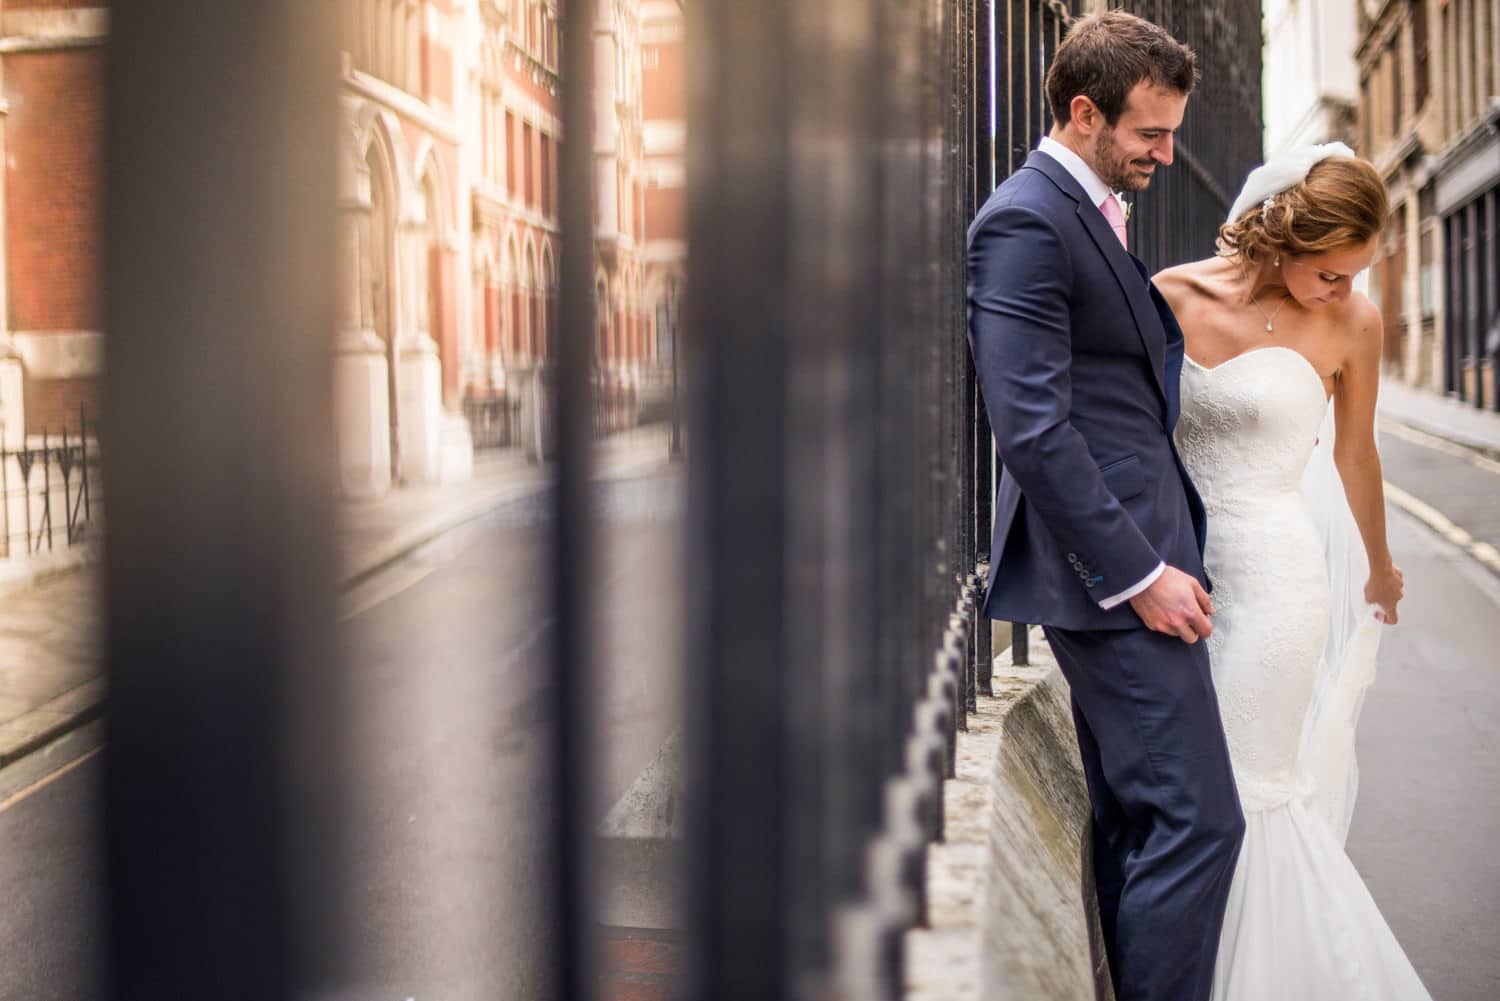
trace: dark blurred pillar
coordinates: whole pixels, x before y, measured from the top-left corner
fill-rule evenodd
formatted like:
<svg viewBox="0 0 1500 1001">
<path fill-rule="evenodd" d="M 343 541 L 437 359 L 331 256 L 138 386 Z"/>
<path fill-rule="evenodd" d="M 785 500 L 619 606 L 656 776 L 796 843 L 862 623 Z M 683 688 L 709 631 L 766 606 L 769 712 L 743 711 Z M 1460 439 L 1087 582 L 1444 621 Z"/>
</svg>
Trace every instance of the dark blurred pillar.
<svg viewBox="0 0 1500 1001">
<path fill-rule="evenodd" d="M 310 961 L 334 956 L 317 903 L 330 899 L 327 864 L 305 865 L 312 816 L 296 782 L 320 774 L 329 745 L 304 742 L 310 717 L 334 706 L 299 696 L 300 718 L 288 714 L 292 685 L 333 674 L 331 348 L 335 325 L 336 87 L 335 6 L 298 0 L 133 0 L 112 8 L 107 97 L 104 272 L 107 351 L 103 425 L 110 525 L 106 538 L 109 698 L 105 759 L 110 980 L 117 999 L 259 1001 L 291 997 L 320 977 Z M 324 735 L 338 730 L 335 714 L 315 721 Z"/>
<path fill-rule="evenodd" d="M 697 778 L 691 791 L 692 887 L 688 926 L 697 938 L 689 997 L 717 1001 L 760 1001 L 788 996 L 786 824 L 788 816 L 787 711 L 791 696 L 786 637 L 786 461 L 789 179 L 788 137 L 794 45 L 791 0 L 710 0 L 689 6 L 689 240 L 692 253 L 684 328 L 703 334 L 693 349 L 693 457 L 690 467 L 690 551 L 697 567 L 690 646 L 689 748 Z"/>
</svg>

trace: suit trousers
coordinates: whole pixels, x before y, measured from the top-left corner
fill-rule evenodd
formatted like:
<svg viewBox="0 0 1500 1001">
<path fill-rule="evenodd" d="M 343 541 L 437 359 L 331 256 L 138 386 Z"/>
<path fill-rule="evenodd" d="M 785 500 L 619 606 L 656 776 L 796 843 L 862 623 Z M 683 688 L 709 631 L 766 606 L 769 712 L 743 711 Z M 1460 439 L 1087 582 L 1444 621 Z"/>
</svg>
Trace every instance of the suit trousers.
<svg viewBox="0 0 1500 1001">
<path fill-rule="evenodd" d="M 1245 828 L 1204 642 L 1191 644 L 1144 628 L 1115 631 L 1073 631 L 1046 627 L 1045 632 L 1071 690 L 1079 747 L 1092 806 L 1092 846 L 1102 928 L 1117 1001 L 1208 1001 L 1227 898 Z"/>
</svg>

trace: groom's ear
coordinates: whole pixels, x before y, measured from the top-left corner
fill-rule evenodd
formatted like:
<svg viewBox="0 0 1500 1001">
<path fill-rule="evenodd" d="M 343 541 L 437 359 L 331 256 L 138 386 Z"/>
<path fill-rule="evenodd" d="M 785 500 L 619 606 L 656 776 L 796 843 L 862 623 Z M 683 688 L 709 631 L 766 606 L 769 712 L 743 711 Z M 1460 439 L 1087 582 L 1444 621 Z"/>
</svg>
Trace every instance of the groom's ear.
<svg viewBox="0 0 1500 1001">
<path fill-rule="evenodd" d="M 1083 134 L 1091 135 L 1105 124 L 1104 116 L 1096 104 L 1086 95 L 1080 94 L 1073 97 L 1069 105 L 1070 113 L 1070 122 Z"/>
</svg>

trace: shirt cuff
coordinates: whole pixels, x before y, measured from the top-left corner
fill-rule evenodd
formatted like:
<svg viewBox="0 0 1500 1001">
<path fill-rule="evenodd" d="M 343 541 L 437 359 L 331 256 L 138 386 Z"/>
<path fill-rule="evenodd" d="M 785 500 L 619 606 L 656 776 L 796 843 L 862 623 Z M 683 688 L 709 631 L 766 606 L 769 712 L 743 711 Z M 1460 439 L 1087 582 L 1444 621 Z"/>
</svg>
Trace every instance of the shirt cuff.
<svg viewBox="0 0 1500 1001">
<path fill-rule="evenodd" d="M 1165 562 L 1161 562 L 1148 575 L 1135 585 L 1125 590 L 1100 601 L 1099 606 L 1106 611 L 1111 610 L 1139 594 L 1151 586 L 1164 573 L 1166 566 Z"/>
</svg>

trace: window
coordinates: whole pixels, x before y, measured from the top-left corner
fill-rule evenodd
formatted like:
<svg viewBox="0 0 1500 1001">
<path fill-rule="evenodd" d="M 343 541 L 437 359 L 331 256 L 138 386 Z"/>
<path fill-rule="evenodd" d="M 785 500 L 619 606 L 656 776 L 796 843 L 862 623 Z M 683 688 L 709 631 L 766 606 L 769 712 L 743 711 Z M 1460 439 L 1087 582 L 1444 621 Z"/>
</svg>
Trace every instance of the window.
<svg viewBox="0 0 1500 1001">
<path fill-rule="evenodd" d="M 1361 98 L 1359 110 L 1359 122 L 1361 153 L 1367 158 L 1373 155 L 1374 138 L 1372 125 L 1373 115 L 1372 99 L 1373 95 L 1370 78 L 1366 76 L 1361 81 Z"/>
<path fill-rule="evenodd" d="M 1398 33 L 1393 40 L 1393 44 L 1387 55 L 1390 63 L 1391 85 L 1390 129 L 1392 138 L 1401 136 L 1403 121 L 1403 82 L 1401 48 L 1401 33 Z"/>
<path fill-rule="evenodd" d="M 522 195 L 522 203 L 529 207 L 536 206 L 536 194 L 534 170 L 533 133 L 531 124 L 524 124 L 522 132 L 523 155 L 524 161 L 524 189 Z"/>
<path fill-rule="evenodd" d="M 1416 110 L 1420 113 L 1426 102 L 1430 93 L 1430 55 L 1427 0 L 1411 0 L 1410 14 L 1414 57 L 1414 93 Z"/>
<path fill-rule="evenodd" d="M 544 134 L 541 138 L 540 161 L 541 206 L 544 216 L 553 216 L 551 165 L 551 139 Z"/>
<path fill-rule="evenodd" d="M 506 164 L 506 189 L 509 196 L 514 199 L 517 193 L 517 178 L 516 161 L 517 147 L 513 113 L 507 112 L 505 116 Z"/>
</svg>

